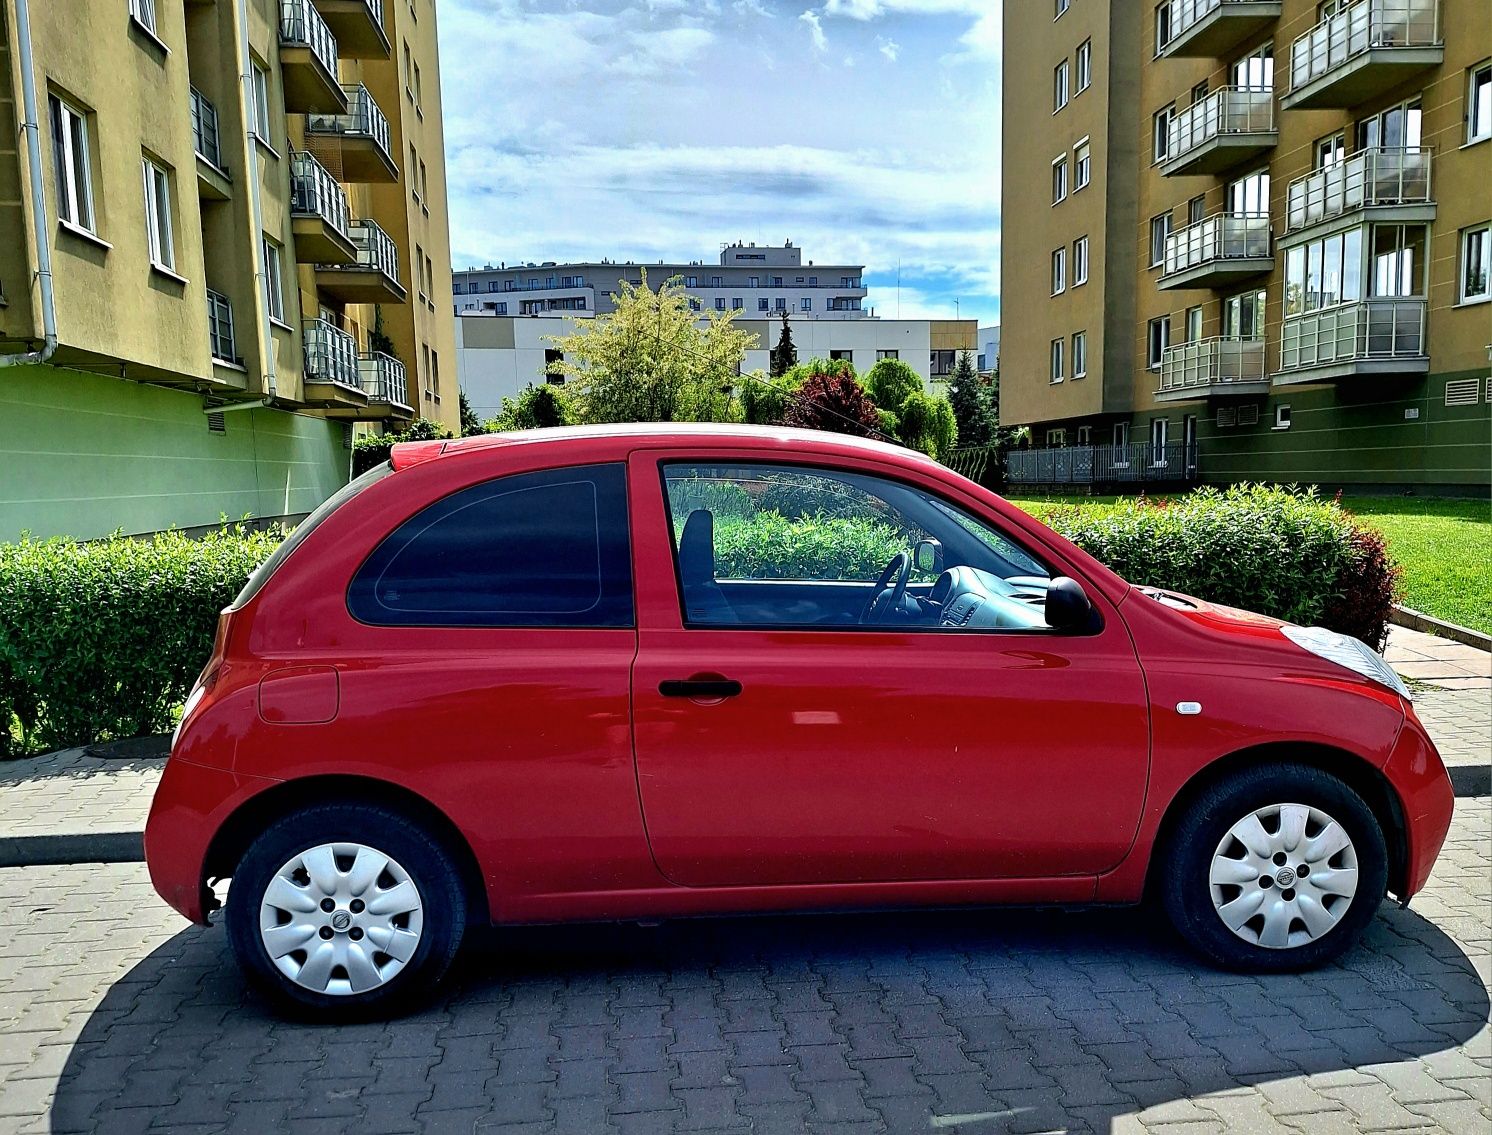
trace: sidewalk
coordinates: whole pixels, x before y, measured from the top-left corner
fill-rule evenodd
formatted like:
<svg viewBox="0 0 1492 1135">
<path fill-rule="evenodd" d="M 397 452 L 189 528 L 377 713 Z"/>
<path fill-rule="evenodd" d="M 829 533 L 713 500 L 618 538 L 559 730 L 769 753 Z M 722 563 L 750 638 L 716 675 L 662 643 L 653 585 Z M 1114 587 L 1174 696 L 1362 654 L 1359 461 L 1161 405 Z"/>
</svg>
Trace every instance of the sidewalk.
<svg viewBox="0 0 1492 1135">
<path fill-rule="evenodd" d="M 154 791 L 164 764 L 168 737 L 66 750 L 22 760 L 0 762 L 0 867 L 87 862 L 124 862 L 142 859 L 142 832 Z M 1397 671 L 1413 681 L 1417 711 L 1450 768 L 1458 796 L 1492 795 L 1492 655 L 1405 628 L 1393 627 L 1386 656 Z"/>
</svg>

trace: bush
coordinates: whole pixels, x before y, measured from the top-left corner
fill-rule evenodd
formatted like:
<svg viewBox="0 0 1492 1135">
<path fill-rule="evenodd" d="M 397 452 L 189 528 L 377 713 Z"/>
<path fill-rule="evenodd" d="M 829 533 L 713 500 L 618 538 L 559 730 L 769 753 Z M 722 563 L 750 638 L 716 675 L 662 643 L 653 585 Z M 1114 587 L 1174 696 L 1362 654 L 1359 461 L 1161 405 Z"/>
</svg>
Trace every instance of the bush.
<svg viewBox="0 0 1492 1135">
<path fill-rule="evenodd" d="M 722 578 L 784 579 L 801 578 L 873 579 L 896 553 L 905 549 L 897 527 L 863 519 L 821 516 L 791 519 L 775 511 L 763 511 L 749 518 L 734 517 L 716 518 L 715 531 L 716 575 Z"/>
<path fill-rule="evenodd" d="M 503 397 L 499 414 L 483 423 L 483 431 L 488 433 L 564 426 L 574 424 L 571 406 L 561 392 L 562 388 L 546 383 L 527 387 L 515 398 Z"/>
<path fill-rule="evenodd" d="M 880 421 L 878 410 L 852 376 L 842 374 L 816 374 L 806 380 L 788 402 L 784 416 L 784 425 L 870 437 L 879 429 Z"/>
<path fill-rule="evenodd" d="M 1347 514 L 1315 494 L 1276 486 L 1242 485 L 1223 490 L 1205 488 L 1172 501 L 1129 500 L 1112 505 L 1067 505 L 1043 515 L 1045 522 L 1130 581 L 1179 591 L 1208 601 L 1251 610 L 1299 624 L 1319 624 L 1359 638 L 1381 650 L 1397 585 L 1397 572 L 1375 534 L 1358 528 Z"/>
<path fill-rule="evenodd" d="M 194 540 L 173 531 L 142 540 L 118 537 L 88 544 L 55 539 L 0 545 L 0 750 L 45 750 L 165 731 L 209 655 L 218 614 L 283 537 L 282 530 L 252 532 L 235 525 Z"/>
<path fill-rule="evenodd" d="M 886 358 L 877 361 L 867 374 L 864 384 L 866 391 L 879 407 L 895 411 L 902 406 L 910 395 L 923 391 L 923 383 L 917 372 L 907 363 L 898 359 Z"/>
</svg>

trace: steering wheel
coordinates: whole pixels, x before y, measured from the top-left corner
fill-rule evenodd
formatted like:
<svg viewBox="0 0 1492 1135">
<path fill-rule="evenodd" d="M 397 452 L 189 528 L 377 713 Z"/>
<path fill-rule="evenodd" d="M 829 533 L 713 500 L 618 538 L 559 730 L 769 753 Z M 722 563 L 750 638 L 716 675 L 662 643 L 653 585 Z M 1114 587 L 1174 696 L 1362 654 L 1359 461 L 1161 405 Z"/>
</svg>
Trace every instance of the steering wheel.
<svg viewBox="0 0 1492 1135">
<path fill-rule="evenodd" d="M 900 610 L 909 580 L 912 563 L 911 556 L 905 551 L 893 557 L 884 568 L 875 584 L 860 616 L 860 624 L 888 622 L 890 612 Z M 889 586 L 890 590 L 889 600 L 881 602 Z"/>
</svg>

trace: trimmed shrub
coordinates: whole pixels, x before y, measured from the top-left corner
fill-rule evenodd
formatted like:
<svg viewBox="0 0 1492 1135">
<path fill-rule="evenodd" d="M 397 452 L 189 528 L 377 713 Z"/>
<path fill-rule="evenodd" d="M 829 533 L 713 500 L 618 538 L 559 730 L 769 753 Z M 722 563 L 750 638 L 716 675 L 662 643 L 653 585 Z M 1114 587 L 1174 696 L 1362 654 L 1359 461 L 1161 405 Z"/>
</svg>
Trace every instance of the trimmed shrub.
<svg viewBox="0 0 1492 1135">
<path fill-rule="evenodd" d="M 790 519 L 775 511 L 766 511 L 749 518 L 717 517 L 715 528 L 716 572 L 720 578 L 786 579 L 801 578 L 873 579 L 897 552 L 906 550 L 896 527 L 867 520 L 822 516 Z"/>
<path fill-rule="evenodd" d="M 784 415 L 784 425 L 850 434 L 862 437 L 872 437 L 881 424 L 877 408 L 852 376 L 845 374 L 816 374 L 806 380 L 788 402 Z"/>
<path fill-rule="evenodd" d="M 572 408 L 561 392 L 563 388 L 547 383 L 527 386 L 516 398 L 503 397 L 499 414 L 483 423 L 482 432 L 487 433 L 565 426 L 573 424 Z"/>
<path fill-rule="evenodd" d="M 915 370 L 907 363 L 899 359 L 886 358 L 877 361 L 867 374 L 864 383 L 866 391 L 879 407 L 895 411 L 902 406 L 911 394 L 923 392 L 923 382 Z"/>
<path fill-rule="evenodd" d="M 234 525 L 195 540 L 173 531 L 140 540 L 118 537 L 88 544 L 55 539 L 0 545 L 0 750 L 45 750 L 165 731 L 209 655 L 218 614 L 285 535 L 282 530 L 252 532 Z"/>
</svg>

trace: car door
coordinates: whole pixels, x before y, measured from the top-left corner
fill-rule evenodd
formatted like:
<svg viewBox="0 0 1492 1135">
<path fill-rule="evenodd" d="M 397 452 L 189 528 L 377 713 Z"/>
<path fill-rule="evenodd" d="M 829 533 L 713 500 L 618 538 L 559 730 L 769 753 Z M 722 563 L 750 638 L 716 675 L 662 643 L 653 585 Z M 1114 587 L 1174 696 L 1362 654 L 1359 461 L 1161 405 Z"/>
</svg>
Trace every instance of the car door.
<svg viewBox="0 0 1492 1135">
<path fill-rule="evenodd" d="M 1027 552 L 948 490 L 879 477 L 874 464 L 758 465 L 741 453 L 641 454 L 631 458 L 640 646 L 633 670 L 634 746 L 644 819 L 655 862 L 670 881 L 689 886 L 840 883 L 909 880 L 1031 878 L 1096 874 L 1119 863 L 1131 844 L 1140 815 L 1148 768 L 1149 720 L 1140 668 L 1123 622 L 1098 595 L 1103 628 L 1083 635 L 1058 634 L 1041 624 L 1039 599 L 1024 627 L 983 632 L 861 622 L 861 609 L 871 593 L 881 553 L 939 528 L 945 545 L 1006 574 L 1027 601 L 1055 565 Z M 931 507 L 919 529 L 886 503 L 923 492 Z M 812 485 L 849 476 L 860 493 L 849 502 L 836 492 L 816 501 Z M 919 608 L 931 601 L 928 583 L 913 578 L 908 589 Z M 815 588 L 838 594 L 813 605 L 796 598 Z M 702 511 L 714 521 L 709 548 L 699 534 Z M 771 617 L 773 584 L 781 584 L 781 608 Z"/>
</svg>

